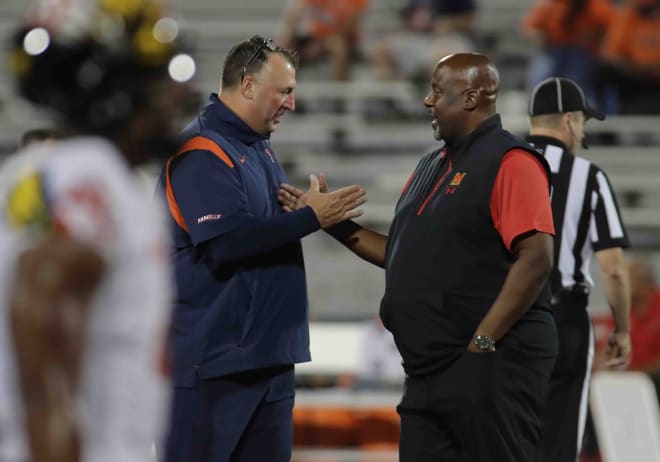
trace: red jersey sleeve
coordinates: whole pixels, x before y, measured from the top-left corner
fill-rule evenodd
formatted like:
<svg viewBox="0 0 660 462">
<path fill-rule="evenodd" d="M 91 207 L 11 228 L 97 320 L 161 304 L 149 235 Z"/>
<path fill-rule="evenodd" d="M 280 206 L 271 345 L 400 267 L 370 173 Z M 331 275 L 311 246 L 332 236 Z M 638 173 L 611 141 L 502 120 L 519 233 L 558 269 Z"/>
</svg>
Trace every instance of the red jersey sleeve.
<svg viewBox="0 0 660 462">
<path fill-rule="evenodd" d="M 507 249 L 511 250 L 511 245 L 515 238 L 530 231 L 536 231 L 554 235 L 554 229 L 549 192 L 549 179 L 540 161 L 531 154 L 521 149 L 512 149 L 503 158 L 493 187 L 490 204 L 491 216 L 495 227 L 499 233 Z"/>
</svg>

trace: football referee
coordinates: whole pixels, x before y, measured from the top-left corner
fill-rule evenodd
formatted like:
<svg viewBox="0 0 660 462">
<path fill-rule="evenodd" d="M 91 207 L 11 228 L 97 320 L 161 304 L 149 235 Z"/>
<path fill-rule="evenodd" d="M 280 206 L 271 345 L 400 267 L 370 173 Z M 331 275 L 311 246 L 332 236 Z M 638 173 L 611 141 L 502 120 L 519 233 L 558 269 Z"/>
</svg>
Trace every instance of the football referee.
<svg viewBox="0 0 660 462">
<path fill-rule="evenodd" d="M 577 84 L 566 78 L 549 78 L 537 85 L 533 91 L 529 105 L 531 129 L 528 141 L 544 155 L 550 166 L 552 175 L 552 200 L 553 218 L 556 230 L 554 264 L 551 277 L 552 305 L 559 336 L 559 354 L 552 374 L 543 421 L 539 460 L 546 462 L 575 462 L 579 456 L 587 412 L 589 381 L 594 351 L 593 328 L 587 312 L 588 299 L 593 283 L 589 270 L 590 258 L 595 254 L 602 271 L 605 294 L 615 321 L 615 330 L 611 333 L 608 344 L 606 365 L 613 367 L 625 365 L 631 353 L 629 330 L 630 294 L 629 281 L 623 251 L 629 243 L 613 191 L 606 175 L 599 167 L 575 154 L 580 145 L 586 147 L 584 140 L 585 121 L 591 118 L 604 120 L 603 114 L 587 104 L 584 94 Z"/>
</svg>

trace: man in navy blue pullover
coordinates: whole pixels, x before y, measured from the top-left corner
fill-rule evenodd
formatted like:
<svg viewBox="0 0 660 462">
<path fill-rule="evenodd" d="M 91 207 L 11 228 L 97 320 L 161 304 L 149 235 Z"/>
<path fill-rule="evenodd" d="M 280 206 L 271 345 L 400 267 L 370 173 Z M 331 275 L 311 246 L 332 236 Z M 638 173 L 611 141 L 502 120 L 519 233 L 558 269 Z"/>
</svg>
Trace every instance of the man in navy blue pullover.
<svg viewBox="0 0 660 462">
<path fill-rule="evenodd" d="M 320 193 L 318 179 L 311 175 L 308 205 L 292 213 L 283 213 L 277 191 L 287 179 L 268 139 L 286 112 L 295 110 L 294 90 L 297 59 L 295 53 L 257 35 L 233 47 L 224 62 L 220 94 L 211 94 L 208 103 L 181 134 L 179 151 L 170 158 L 160 178 L 160 190 L 167 198 L 174 235 L 174 259 L 178 294 L 172 320 L 171 339 L 174 397 L 166 455 L 167 462 L 290 461 L 292 443 L 292 411 L 294 399 L 294 364 L 310 360 L 306 282 L 300 239 L 315 231 L 361 215 L 357 207 L 366 201 L 365 191 L 353 185 L 331 193 Z"/>
</svg>

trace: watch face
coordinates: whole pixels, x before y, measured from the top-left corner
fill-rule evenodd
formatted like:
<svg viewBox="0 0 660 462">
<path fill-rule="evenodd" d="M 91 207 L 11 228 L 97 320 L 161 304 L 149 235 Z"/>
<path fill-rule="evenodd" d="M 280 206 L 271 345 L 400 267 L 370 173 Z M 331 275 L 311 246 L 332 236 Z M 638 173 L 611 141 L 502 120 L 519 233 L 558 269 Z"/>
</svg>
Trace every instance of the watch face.
<svg viewBox="0 0 660 462">
<path fill-rule="evenodd" d="M 475 338 L 475 342 L 480 349 L 486 351 L 492 351 L 494 348 L 494 342 L 490 339 L 488 337 L 482 336 L 478 336 L 476 337 Z"/>
</svg>

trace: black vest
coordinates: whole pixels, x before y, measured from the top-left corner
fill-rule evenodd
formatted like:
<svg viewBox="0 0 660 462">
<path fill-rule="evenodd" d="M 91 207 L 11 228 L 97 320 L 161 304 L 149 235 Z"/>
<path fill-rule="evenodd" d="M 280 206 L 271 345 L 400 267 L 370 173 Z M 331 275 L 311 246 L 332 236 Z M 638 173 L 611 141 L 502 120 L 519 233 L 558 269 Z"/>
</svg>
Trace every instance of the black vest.
<svg viewBox="0 0 660 462">
<path fill-rule="evenodd" d="M 428 341 L 465 348 L 477 325 L 492 305 L 500 290 L 514 260 L 493 224 L 490 210 L 491 192 L 503 157 L 511 149 L 522 149 L 531 153 L 545 166 L 549 179 L 550 171 L 544 158 L 527 144 L 502 129 L 499 114 L 485 121 L 473 132 L 454 146 L 433 152 L 422 158 L 398 202 L 390 230 L 386 255 L 386 292 L 380 309 L 383 321 L 393 333 L 408 366 L 419 358 L 406 358 L 406 347 L 412 347 L 411 355 L 423 355 L 428 346 L 419 345 L 428 329 Z M 531 310 L 549 308 L 550 292 L 546 284 Z"/>
</svg>

